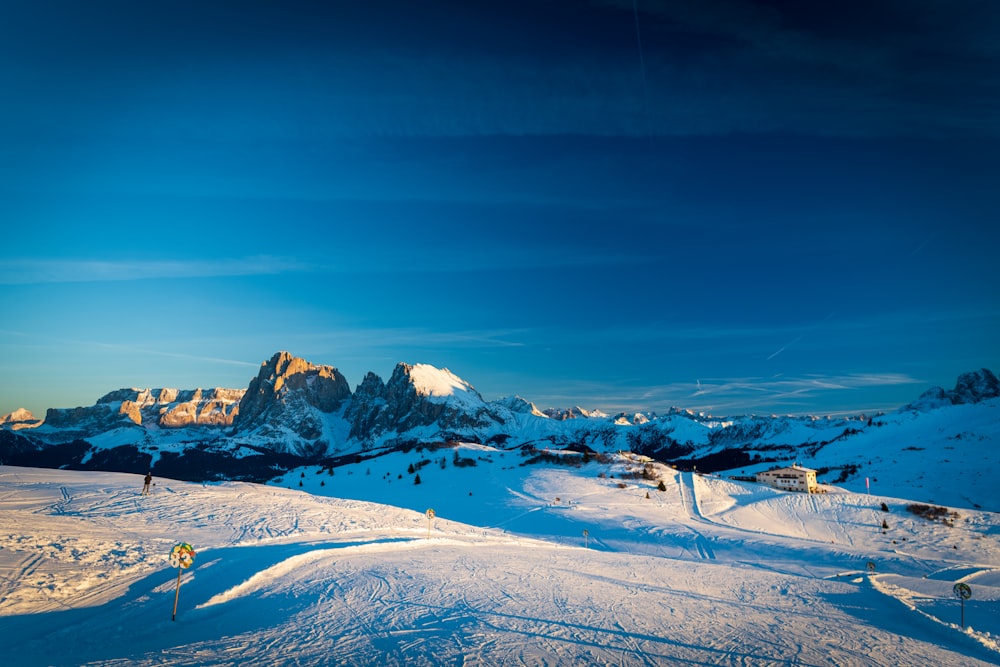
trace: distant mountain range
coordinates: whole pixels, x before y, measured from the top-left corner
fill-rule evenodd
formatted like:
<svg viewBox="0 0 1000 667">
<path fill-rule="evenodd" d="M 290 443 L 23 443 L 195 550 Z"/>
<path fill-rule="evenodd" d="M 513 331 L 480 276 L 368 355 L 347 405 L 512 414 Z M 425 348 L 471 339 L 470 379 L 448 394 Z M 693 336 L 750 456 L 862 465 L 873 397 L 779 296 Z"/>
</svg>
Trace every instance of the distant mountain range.
<svg viewBox="0 0 1000 667">
<path fill-rule="evenodd" d="M 884 451 L 927 451 L 919 442 L 947 449 L 957 436 L 983 444 L 988 452 L 1000 433 L 1000 380 L 987 368 L 960 375 L 953 390 L 933 388 L 895 413 L 846 417 L 747 416 L 720 418 L 674 408 L 661 415 L 650 413 L 608 415 L 579 408 L 541 410 L 518 396 L 488 402 L 467 382 L 447 370 L 423 364 L 398 364 L 387 382 L 370 372 L 352 392 L 345 377 L 335 367 L 315 364 L 280 351 L 265 362 L 246 389 L 115 389 L 91 407 L 50 408 L 42 421 L 22 409 L 0 418 L 0 461 L 14 465 L 133 472 L 146 472 L 187 480 L 241 479 L 264 482 L 304 463 L 335 465 L 396 450 L 454 441 L 483 443 L 505 448 L 568 449 L 597 452 L 628 450 L 674 465 L 706 472 L 739 469 L 795 460 L 813 464 L 841 483 L 856 482 Z M 971 433 L 969 424 L 981 424 Z"/>
</svg>

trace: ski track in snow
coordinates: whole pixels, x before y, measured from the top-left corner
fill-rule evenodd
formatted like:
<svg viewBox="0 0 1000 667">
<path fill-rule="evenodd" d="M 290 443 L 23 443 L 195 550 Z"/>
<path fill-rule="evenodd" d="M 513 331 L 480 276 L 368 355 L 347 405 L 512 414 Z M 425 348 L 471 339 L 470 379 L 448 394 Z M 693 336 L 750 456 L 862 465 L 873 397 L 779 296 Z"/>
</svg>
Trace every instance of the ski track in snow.
<svg viewBox="0 0 1000 667">
<path fill-rule="evenodd" d="M 812 496 L 783 493 L 658 466 L 666 491 L 656 490 L 656 481 L 630 478 L 628 458 L 611 467 L 516 466 L 422 471 L 425 482 L 418 486 L 383 483 L 402 506 L 373 504 L 386 493 L 362 467 L 339 469 L 329 483 L 337 498 L 244 483 L 192 484 L 159 479 L 151 497 L 139 497 L 136 475 L 0 468 L 0 627 L 12 665 L 535 665 L 540 664 L 681 665 L 1000 665 L 1000 574 L 999 517 L 982 511 L 952 528 L 893 511 L 890 530 L 883 534 L 877 498 L 843 494 Z M 165 559 L 172 544 L 189 541 L 198 551 L 193 569 L 182 571 L 177 622 L 169 620 L 178 578 Z M 966 604 L 967 630 L 957 626 L 957 603 L 949 590 L 956 581 L 967 581 L 976 593 Z M 439 512 L 430 527 L 423 511 L 430 505 Z M 386 462 L 405 470 L 408 457 Z"/>
</svg>

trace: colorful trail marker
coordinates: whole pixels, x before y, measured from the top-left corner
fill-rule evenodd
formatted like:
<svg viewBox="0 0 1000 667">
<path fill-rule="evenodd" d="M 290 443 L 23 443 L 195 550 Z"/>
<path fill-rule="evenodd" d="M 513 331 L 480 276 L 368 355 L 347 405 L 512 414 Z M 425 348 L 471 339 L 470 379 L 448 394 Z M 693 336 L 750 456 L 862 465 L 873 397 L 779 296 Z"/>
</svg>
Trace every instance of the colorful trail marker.
<svg viewBox="0 0 1000 667">
<path fill-rule="evenodd" d="M 173 611 L 171 620 L 175 621 L 179 595 L 179 590 L 182 570 L 192 567 L 196 553 L 191 545 L 187 543 L 178 543 L 172 549 L 169 555 L 169 559 L 171 566 L 178 568 L 178 574 Z"/>
</svg>

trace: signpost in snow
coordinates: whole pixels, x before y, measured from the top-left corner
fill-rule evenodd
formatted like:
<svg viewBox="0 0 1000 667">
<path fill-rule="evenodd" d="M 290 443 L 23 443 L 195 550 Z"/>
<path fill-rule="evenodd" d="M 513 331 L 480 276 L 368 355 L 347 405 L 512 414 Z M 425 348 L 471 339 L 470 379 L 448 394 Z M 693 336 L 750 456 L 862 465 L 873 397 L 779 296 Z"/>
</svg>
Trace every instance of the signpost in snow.
<svg viewBox="0 0 1000 667">
<path fill-rule="evenodd" d="M 178 568 L 178 574 L 173 611 L 171 620 L 175 621 L 179 594 L 179 590 L 181 579 L 181 574 L 183 570 L 188 568 L 194 563 L 195 552 L 192 546 L 187 543 L 178 543 L 172 549 L 169 555 L 171 565 Z"/>
<path fill-rule="evenodd" d="M 961 604 L 961 627 L 965 629 L 964 618 L 964 604 L 965 600 L 970 599 L 972 594 L 971 589 L 967 584 L 961 582 L 954 584 L 953 591 L 960 600 Z"/>
<path fill-rule="evenodd" d="M 431 528 L 431 524 L 436 515 L 434 509 L 430 508 L 426 510 L 426 514 L 428 521 L 428 539 L 430 536 Z"/>
</svg>

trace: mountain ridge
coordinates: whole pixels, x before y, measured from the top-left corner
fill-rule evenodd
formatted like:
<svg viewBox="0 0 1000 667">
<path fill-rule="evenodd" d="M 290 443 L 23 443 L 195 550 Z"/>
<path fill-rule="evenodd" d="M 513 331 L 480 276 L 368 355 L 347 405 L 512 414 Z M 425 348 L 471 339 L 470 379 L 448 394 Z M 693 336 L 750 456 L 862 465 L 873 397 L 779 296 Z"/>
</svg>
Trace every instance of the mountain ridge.
<svg viewBox="0 0 1000 667">
<path fill-rule="evenodd" d="M 369 372 L 352 392 L 345 377 L 334 366 L 315 364 L 282 351 L 265 361 L 246 389 L 121 389 L 110 392 L 88 407 L 49 410 L 40 425 L 23 412 L 0 419 L 0 459 L 22 464 L 124 471 L 167 470 L 186 479 L 243 479 L 262 482 L 294 466 L 322 462 L 328 465 L 433 443 L 460 442 L 488 444 L 496 447 L 600 452 L 631 451 L 676 466 L 707 472 L 752 468 L 800 460 L 846 483 L 893 460 L 881 451 L 904 457 L 913 447 L 952 449 L 975 442 L 989 444 L 999 436 L 1000 382 L 988 368 L 959 375 L 954 390 L 934 388 L 892 413 L 839 417 L 763 416 L 715 417 L 673 407 L 664 413 L 606 414 L 581 408 L 541 410 L 518 395 L 487 402 L 472 385 L 450 371 L 425 364 L 398 363 L 388 381 Z M 959 417 L 981 424 L 973 430 L 964 427 Z M 936 434 L 929 438 L 920 430 L 932 426 Z"/>
</svg>

